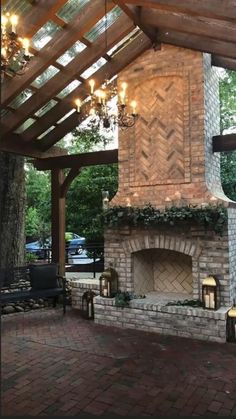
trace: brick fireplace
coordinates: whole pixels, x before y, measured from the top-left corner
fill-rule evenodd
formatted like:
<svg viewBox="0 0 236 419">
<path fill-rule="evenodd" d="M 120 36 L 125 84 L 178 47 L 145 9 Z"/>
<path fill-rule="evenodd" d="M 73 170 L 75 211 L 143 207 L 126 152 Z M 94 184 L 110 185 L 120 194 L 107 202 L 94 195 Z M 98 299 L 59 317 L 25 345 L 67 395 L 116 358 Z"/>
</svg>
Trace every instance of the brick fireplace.
<svg viewBox="0 0 236 419">
<path fill-rule="evenodd" d="M 179 206 L 223 203 L 227 209 L 228 222 L 224 232 L 220 235 L 195 223 L 170 227 L 163 225 L 157 228 L 132 228 L 128 226 L 117 229 L 107 229 L 105 237 L 105 266 L 111 264 L 119 273 L 119 289 L 147 295 L 147 299 L 131 302 L 131 308 L 119 312 L 112 302 L 97 297 L 95 305 L 95 322 L 119 325 L 119 315 L 123 316 L 120 325 L 124 327 L 137 327 L 162 333 L 186 335 L 186 326 L 192 330 L 191 337 L 225 341 L 225 323 L 226 313 L 236 294 L 236 205 L 226 197 L 222 189 L 220 177 L 220 154 L 212 154 L 212 136 L 219 134 L 219 92 L 217 71 L 211 66 L 210 55 L 168 45 L 163 45 L 160 51 L 148 50 L 120 74 L 119 83 L 126 81 L 138 104 L 139 118 L 134 127 L 119 132 L 119 188 L 110 205 L 142 207 L 149 203 L 160 210 L 173 205 Z M 174 308 L 164 305 L 169 301 L 183 299 L 201 299 L 201 282 L 207 275 L 216 275 L 220 282 L 220 294 L 221 308 L 215 312 L 180 307 L 176 308 L 178 315 L 168 317 Z M 209 322 L 213 322 L 211 326 L 212 334 L 208 333 Z M 191 320 L 186 324 L 186 316 L 190 316 Z M 160 320 L 169 327 L 160 326 Z M 136 315 L 141 317 L 136 321 Z"/>
</svg>

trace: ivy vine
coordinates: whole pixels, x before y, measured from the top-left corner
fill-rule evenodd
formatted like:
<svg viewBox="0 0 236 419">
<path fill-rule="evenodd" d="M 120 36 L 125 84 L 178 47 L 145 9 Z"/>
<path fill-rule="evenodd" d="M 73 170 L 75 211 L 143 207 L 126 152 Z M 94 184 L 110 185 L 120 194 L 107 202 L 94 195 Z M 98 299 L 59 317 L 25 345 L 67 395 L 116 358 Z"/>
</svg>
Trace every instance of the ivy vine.
<svg viewBox="0 0 236 419">
<path fill-rule="evenodd" d="M 109 227 L 115 227 L 127 225 L 132 227 L 141 226 L 146 227 L 150 226 L 154 227 L 162 224 L 166 224 L 170 226 L 178 225 L 180 222 L 193 221 L 204 225 L 205 229 L 210 228 L 218 234 L 222 234 L 225 228 L 227 221 L 227 209 L 222 205 L 212 205 L 196 206 L 192 205 L 180 207 L 174 206 L 160 210 L 155 208 L 150 204 L 148 204 L 142 208 L 136 207 L 131 207 L 115 206 L 104 211 L 103 218 L 104 224 Z"/>
</svg>

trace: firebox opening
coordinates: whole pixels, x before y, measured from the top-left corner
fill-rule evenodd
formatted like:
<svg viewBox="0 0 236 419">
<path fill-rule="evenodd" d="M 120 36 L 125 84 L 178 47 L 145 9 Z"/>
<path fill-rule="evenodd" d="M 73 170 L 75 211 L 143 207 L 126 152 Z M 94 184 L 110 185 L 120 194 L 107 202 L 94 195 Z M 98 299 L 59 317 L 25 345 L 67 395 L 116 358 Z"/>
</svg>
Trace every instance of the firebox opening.
<svg viewBox="0 0 236 419">
<path fill-rule="evenodd" d="M 154 295 L 166 297 L 172 297 L 175 299 L 191 299 L 193 291 L 192 262 L 192 258 L 189 256 L 179 252 L 163 249 L 147 249 L 132 253 L 133 268 L 134 290 L 135 294 L 139 294 Z"/>
</svg>

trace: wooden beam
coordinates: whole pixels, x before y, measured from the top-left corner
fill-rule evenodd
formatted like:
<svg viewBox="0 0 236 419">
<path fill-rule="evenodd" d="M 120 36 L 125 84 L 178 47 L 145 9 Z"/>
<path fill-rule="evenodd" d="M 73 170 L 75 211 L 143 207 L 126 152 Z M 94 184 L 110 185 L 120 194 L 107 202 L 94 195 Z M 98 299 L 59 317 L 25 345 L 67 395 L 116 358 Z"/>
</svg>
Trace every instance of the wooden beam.
<svg viewBox="0 0 236 419">
<path fill-rule="evenodd" d="M 93 75 L 95 77 L 97 86 L 101 85 L 106 77 L 111 78 L 117 74 L 146 50 L 151 46 L 151 41 L 141 32 L 133 41 L 129 43 L 117 53 L 116 53 L 114 57 Z M 71 110 L 74 105 L 74 101 L 76 97 L 80 97 L 81 101 L 85 99 L 87 95 L 82 84 L 40 119 L 42 121 L 37 121 L 28 129 L 24 131 L 24 139 L 27 141 L 32 141 L 44 131 L 45 131 L 44 126 L 48 127 L 53 125 Z M 63 133 L 70 132 L 76 125 L 77 127 L 79 121 L 77 116 L 73 114 L 55 128 L 52 132 L 51 136 L 46 136 L 40 141 L 43 145 L 44 149 L 50 148 L 53 144 L 63 137 Z"/>
<path fill-rule="evenodd" d="M 171 30 L 192 35 L 193 34 L 207 38 L 211 38 L 222 41 L 235 43 L 235 49 L 236 47 L 236 25 L 226 21 L 222 21 L 204 18 L 205 17 L 194 17 L 179 13 L 174 13 L 165 11 L 157 10 L 147 9 L 143 7 L 140 12 L 140 21 L 146 26 L 150 26 L 164 29 L 165 27 L 166 31 Z M 135 12 L 135 7 L 131 9 Z"/>
<path fill-rule="evenodd" d="M 236 132 L 235 134 L 231 134 L 214 136 L 213 139 L 213 152 L 224 152 L 235 151 L 236 149 Z"/>
<path fill-rule="evenodd" d="M 26 15 L 23 20 L 21 19 L 19 20 L 19 24 L 17 28 L 21 32 L 22 36 L 31 38 L 47 21 L 54 18 L 55 14 L 66 2 L 66 0 L 59 0 L 55 2 L 55 0 L 38 0 L 36 4 L 32 3 L 32 7 Z"/>
<path fill-rule="evenodd" d="M 68 150 L 57 147 L 52 147 L 49 151 L 43 152 L 39 147 L 38 142 L 39 141 L 28 144 L 23 144 L 21 140 L 21 137 L 17 134 L 13 134 L 11 135 L 11 139 L 10 141 L 4 140 L 5 141 L 0 141 L 0 151 L 3 151 L 21 155 L 28 157 L 37 158 L 45 158 L 54 156 L 65 155 L 66 155 Z"/>
<path fill-rule="evenodd" d="M 52 261 L 58 263 L 59 263 L 59 274 L 64 276 L 65 270 L 65 197 L 61 195 L 61 186 L 64 181 L 64 174 L 63 170 L 59 169 L 53 169 L 51 173 L 51 201 L 52 205 L 51 209 L 52 231 Z"/>
<path fill-rule="evenodd" d="M 224 57 L 236 59 L 236 44 L 227 42 L 221 42 L 221 41 L 203 37 L 195 35 L 189 35 L 184 33 L 173 31 L 167 31 L 160 30 L 158 36 L 159 41 L 163 43 L 175 45 L 180 47 L 187 48 L 203 52 L 208 53 L 219 55 Z"/>
<path fill-rule="evenodd" d="M 142 6 L 148 8 L 154 8 L 160 10 L 165 10 L 175 12 L 179 12 L 186 13 L 193 16 L 204 16 L 216 19 L 222 19 L 232 21 L 236 19 L 236 5 L 235 0 L 180 0 L 125 0 L 125 4 L 131 4 L 137 6 Z"/>
<path fill-rule="evenodd" d="M 49 170 L 71 168 L 84 167 L 96 165 L 109 164 L 118 163 L 118 152 L 117 148 L 112 150 L 100 151 L 71 155 L 55 157 L 37 160 L 34 161 L 34 165 L 37 170 Z"/>
<path fill-rule="evenodd" d="M 137 26 L 148 36 L 152 43 L 156 49 L 158 44 L 157 39 L 157 30 L 147 25 L 141 20 L 139 15 L 136 11 L 130 10 L 130 8 L 125 5 L 124 0 L 113 0 L 115 4 L 117 4 L 123 11 L 134 23 Z"/>
<path fill-rule="evenodd" d="M 55 96 L 72 81 L 75 79 L 76 75 L 82 73 L 115 45 L 120 41 L 134 29 L 134 25 L 127 16 L 123 15 L 117 19 L 117 21 L 107 30 L 107 49 L 106 51 L 105 34 L 103 34 L 93 43 L 91 47 L 85 49 L 62 70 L 58 73 L 43 86 L 39 91 L 20 106 L 16 114 L 7 116 L 4 120 L 4 127 L 2 127 L 2 135 L 6 136 L 8 132 L 14 130 L 30 117 L 39 109 L 47 103 L 51 98 Z"/>
<path fill-rule="evenodd" d="M 233 59 L 220 56 L 214 55 L 212 55 L 212 65 L 215 66 L 219 67 L 236 71 L 236 59 Z"/>
<path fill-rule="evenodd" d="M 78 16 L 63 29 L 57 33 L 55 35 L 51 41 L 42 48 L 37 56 L 33 58 L 26 73 L 19 78 L 14 78 L 6 89 L 3 85 L 2 94 L 2 105 L 4 106 L 13 100 L 13 98 L 23 90 L 50 65 L 78 40 L 80 40 L 82 36 L 94 26 L 98 20 L 102 18 L 104 14 L 104 8 L 102 7 L 101 0 L 94 0 L 86 4 L 80 12 Z M 112 9 L 115 5 L 109 2 L 108 11 Z"/>
</svg>

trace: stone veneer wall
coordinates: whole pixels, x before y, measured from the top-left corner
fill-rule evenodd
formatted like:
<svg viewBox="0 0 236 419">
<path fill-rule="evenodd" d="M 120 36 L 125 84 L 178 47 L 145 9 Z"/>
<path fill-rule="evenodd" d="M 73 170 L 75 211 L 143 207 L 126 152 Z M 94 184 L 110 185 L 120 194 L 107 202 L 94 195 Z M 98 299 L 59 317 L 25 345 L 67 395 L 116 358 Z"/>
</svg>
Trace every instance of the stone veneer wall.
<svg viewBox="0 0 236 419">
<path fill-rule="evenodd" d="M 120 308 L 115 306 L 114 299 L 103 298 L 99 296 L 94 298 L 95 319 L 95 323 L 111 326 L 133 329 L 137 329 L 150 332 L 155 332 L 161 334 L 192 338 L 225 343 L 226 339 L 226 326 L 227 308 L 222 308 L 215 312 L 198 308 L 156 305 L 147 303 L 143 300 L 131 300 L 129 308 Z"/>
<path fill-rule="evenodd" d="M 105 266 L 111 265 L 117 270 L 119 277 L 119 288 L 124 291 L 134 292 L 133 263 L 132 255 L 136 252 L 147 249 L 162 249 L 173 250 L 188 255 L 192 257 L 193 298 L 201 298 L 201 284 L 203 279 L 209 275 L 216 275 L 220 281 L 221 306 L 226 306 L 231 304 L 235 293 L 233 295 L 233 287 L 235 283 L 235 273 L 236 259 L 235 255 L 236 237 L 235 233 L 236 223 L 235 210 L 231 208 L 230 215 L 230 224 L 233 220 L 234 226 L 234 231 L 230 225 L 229 229 L 230 233 L 226 230 L 222 236 L 218 235 L 213 231 L 208 231 L 198 225 L 192 225 L 184 224 L 179 227 L 166 228 L 162 226 L 158 229 L 133 229 L 126 227 L 115 229 L 107 229 L 105 236 Z M 230 263 L 229 257 L 233 256 Z"/>
</svg>

